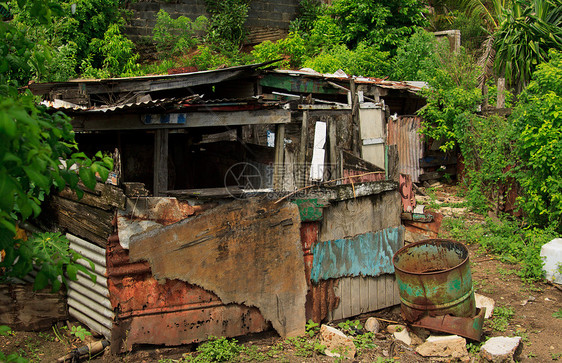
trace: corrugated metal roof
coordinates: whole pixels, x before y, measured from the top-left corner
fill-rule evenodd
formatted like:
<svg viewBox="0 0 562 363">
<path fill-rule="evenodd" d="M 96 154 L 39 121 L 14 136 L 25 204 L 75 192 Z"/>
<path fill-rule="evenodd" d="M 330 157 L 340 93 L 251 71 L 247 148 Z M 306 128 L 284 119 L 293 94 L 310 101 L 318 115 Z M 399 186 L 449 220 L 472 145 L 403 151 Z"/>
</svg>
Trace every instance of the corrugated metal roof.
<svg viewBox="0 0 562 363">
<path fill-rule="evenodd" d="M 337 80 L 349 80 L 353 79 L 357 84 L 374 84 L 382 88 L 397 89 L 402 89 L 412 91 L 418 91 L 424 88 L 428 87 L 427 83 L 416 81 L 392 81 L 380 78 L 353 76 L 347 75 L 344 71 L 340 70 L 333 73 L 321 73 L 309 68 L 303 68 L 299 70 L 275 70 L 271 72 L 296 76 L 303 76 L 328 79 Z"/>
</svg>

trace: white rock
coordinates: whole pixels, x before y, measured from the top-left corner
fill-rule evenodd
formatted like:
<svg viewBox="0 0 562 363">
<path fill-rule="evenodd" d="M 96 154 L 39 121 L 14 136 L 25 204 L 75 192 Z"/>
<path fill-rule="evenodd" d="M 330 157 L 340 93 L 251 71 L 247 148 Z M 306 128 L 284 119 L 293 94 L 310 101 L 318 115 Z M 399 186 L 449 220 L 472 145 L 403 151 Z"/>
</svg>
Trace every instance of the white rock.
<svg viewBox="0 0 562 363">
<path fill-rule="evenodd" d="M 495 301 L 492 299 L 488 297 L 478 294 L 474 293 L 475 297 L 476 307 L 479 308 L 486 308 L 485 317 L 485 319 L 488 319 L 492 316 L 495 305 Z"/>
<path fill-rule="evenodd" d="M 337 329 L 326 325 L 322 325 L 320 329 L 319 338 L 320 336 L 320 344 L 326 346 L 326 350 L 349 358 L 353 358 L 356 353 L 356 349 L 352 338 L 345 335 L 344 333 Z"/>
<path fill-rule="evenodd" d="M 377 318 L 371 317 L 367 319 L 365 323 L 365 329 L 368 331 L 376 334 L 377 333 L 380 331 L 380 323 Z"/>
<path fill-rule="evenodd" d="M 431 336 L 427 338 L 426 342 L 425 342 L 416 348 L 416 352 L 425 357 L 448 357 L 459 358 L 468 356 L 468 352 L 466 346 L 466 339 L 455 335 L 450 335 L 448 336 Z"/>
<path fill-rule="evenodd" d="M 412 344 L 412 340 L 409 333 L 406 329 L 402 329 L 404 330 L 394 332 L 393 335 L 396 340 L 399 340 L 403 342 L 408 345 Z"/>
<path fill-rule="evenodd" d="M 505 362 L 514 362 L 520 352 L 521 342 L 521 337 L 492 337 L 481 347 L 480 356 L 485 360 L 496 363 Z"/>
<path fill-rule="evenodd" d="M 406 326 L 398 324 L 390 324 L 392 325 L 388 325 L 386 329 L 388 332 L 392 334 L 399 331 L 406 330 Z"/>
</svg>

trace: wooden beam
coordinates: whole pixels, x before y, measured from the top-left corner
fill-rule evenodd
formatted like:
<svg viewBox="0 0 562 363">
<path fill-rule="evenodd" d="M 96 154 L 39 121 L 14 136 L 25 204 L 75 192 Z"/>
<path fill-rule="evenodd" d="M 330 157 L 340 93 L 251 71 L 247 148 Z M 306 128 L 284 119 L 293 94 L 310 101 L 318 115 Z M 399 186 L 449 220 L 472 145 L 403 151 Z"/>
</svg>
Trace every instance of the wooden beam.
<svg viewBox="0 0 562 363">
<path fill-rule="evenodd" d="M 275 190 L 281 190 L 283 186 L 282 183 L 283 179 L 284 167 L 284 147 L 285 129 L 285 125 L 281 124 L 276 126 L 275 141 L 275 151 L 273 185 Z"/>
<path fill-rule="evenodd" d="M 337 146 L 336 135 L 337 132 L 336 127 L 336 119 L 331 118 L 328 123 L 328 139 L 329 155 L 330 169 L 332 173 L 331 179 L 337 178 L 341 178 L 343 176 L 339 174 Z"/>
<path fill-rule="evenodd" d="M 116 114 L 86 113 L 73 117 L 72 123 L 75 131 L 131 130 L 177 128 L 208 127 L 265 124 L 285 124 L 290 122 L 290 111 L 282 109 L 273 109 L 269 110 L 242 111 L 214 112 L 200 112 L 180 113 L 148 115 L 130 114 Z"/>
<path fill-rule="evenodd" d="M 267 74 L 259 81 L 262 86 L 286 90 L 290 92 L 324 94 L 346 94 L 347 92 L 331 87 L 326 81 L 317 79 L 308 78 L 300 76 L 294 76 L 282 74 Z"/>
<path fill-rule="evenodd" d="M 154 179 L 153 196 L 165 196 L 165 192 L 168 188 L 168 129 L 160 129 L 155 132 L 154 147 Z"/>
</svg>

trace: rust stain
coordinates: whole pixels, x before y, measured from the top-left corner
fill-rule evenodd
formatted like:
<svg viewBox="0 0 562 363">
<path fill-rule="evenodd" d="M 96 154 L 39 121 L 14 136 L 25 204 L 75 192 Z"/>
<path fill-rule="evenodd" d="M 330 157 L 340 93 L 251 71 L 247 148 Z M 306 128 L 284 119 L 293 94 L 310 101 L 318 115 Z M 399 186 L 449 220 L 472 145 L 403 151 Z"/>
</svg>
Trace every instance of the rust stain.
<svg viewBox="0 0 562 363">
<path fill-rule="evenodd" d="M 129 256 L 133 262 L 149 260 L 153 276 L 157 279 L 179 279 L 202 287 L 216 294 L 225 303 L 238 303 L 258 307 L 261 313 L 273 326 L 282 337 L 304 334 L 305 317 L 306 283 L 300 236 L 300 217 L 297 205 L 288 202 L 276 204 L 270 201 L 260 201 L 255 198 L 223 204 L 194 218 L 189 218 L 169 226 L 138 234 L 130 238 Z"/>
<path fill-rule="evenodd" d="M 156 344 L 175 345 L 186 344 L 205 340 L 211 335 L 232 337 L 267 330 L 269 326 L 257 309 L 235 304 L 224 304 L 216 295 L 197 286 L 178 280 L 167 280 L 160 284 L 152 275 L 148 262 L 130 262 L 127 250 L 120 245 L 117 235 L 109 237 L 107 260 L 108 287 L 112 306 L 117 313 L 112 331 L 112 351 L 116 353 L 132 349 L 135 344 Z"/>
<path fill-rule="evenodd" d="M 314 254 L 311 253 L 311 248 L 318 242 L 319 222 L 303 222 L 300 229 L 303 248 L 303 252 L 305 265 L 305 272 L 308 289 L 306 299 L 306 321 L 310 319 L 317 323 L 321 322 L 327 317 L 329 312 L 334 310 L 338 305 L 340 299 L 336 296 L 334 288 L 337 284 L 337 280 L 333 279 L 323 280 L 318 283 L 312 283 L 310 279 Z"/>
</svg>

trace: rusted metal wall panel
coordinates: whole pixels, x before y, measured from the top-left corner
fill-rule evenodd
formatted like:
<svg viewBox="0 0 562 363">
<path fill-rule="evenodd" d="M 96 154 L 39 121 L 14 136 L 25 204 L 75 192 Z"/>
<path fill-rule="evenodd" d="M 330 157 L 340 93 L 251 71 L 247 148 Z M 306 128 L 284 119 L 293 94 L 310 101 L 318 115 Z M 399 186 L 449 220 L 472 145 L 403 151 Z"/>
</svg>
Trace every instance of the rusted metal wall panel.
<svg viewBox="0 0 562 363">
<path fill-rule="evenodd" d="M 312 283 L 310 279 L 313 260 L 313 256 L 310 249 L 318 242 L 319 222 L 303 222 L 301 225 L 301 240 L 303 247 L 303 251 L 305 266 L 305 272 L 308 288 L 305 308 L 307 321 L 311 319 L 318 324 L 325 319 L 329 312 L 335 309 L 338 303 L 338 299 L 335 294 L 334 287 L 337 283 L 336 279 L 332 279 L 325 281 L 320 281 L 317 283 Z"/>
<path fill-rule="evenodd" d="M 152 277 L 150 268 L 147 262 L 130 263 L 127 250 L 123 249 L 116 234 L 108 244 L 108 282 L 112 306 L 118 313 L 112 331 L 112 351 L 117 352 L 131 350 L 135 344 L 150 344 L 179 345 L 207 340 L 208 335 L 233 337 L 263 331 L 269 328 L 269 324 L 263 319 L 258 309 L 234 304 L 224 304 L 216 295 L 197 286 L 178 280 L 168 280 L 164 283 L 160 283 Z"/>
<path fill-rule="evenodd" d="M 392 263 L 392 256 L 403 246 L 404 238 L 404 226 L 387 228 L 379 231 L 360 234 L 353 237 L 329 241 L 324 241 L 315 245 L 313 249 L 314 258 L 310 277 L 313 282 L 349 276 L 370 276 L 375 277 L 382 274 L 395 272 Z"/>
<path fill-rule="evenodd" d="M 255 198 L 226 203 L 205 212 L 194 218 L 189 218 L 168 226 L 130 237 L 130 257 L 132 261 L 148 260 L 154 277 L 158 279 L 178 279 L 195 284 L 215 293 L 224 303 L 240 303 L 258 307 L 261 313 L 273 326 L 282 337 L 304 334 L 305 320 L 306 283 L 300 238 L 300 217 L 298 207 L 290 202 L 276 203 Z"/>
<path fill-rule="evenodd" d="M 420 166 L 420 159 L 423 158 L 424 150 L 422 137 L 419 133 L 421 126 L 421 118 L 416 116 L 402 116 L 387 123 L 387 145 L 397 145 L 399 157 L 399 169 L 400 173 L 411 175 L 413 182 L 419 182 L 420 175 L 423 174 L 423 170 Z"/>
<path fill-rule="evenodd" d="M 106 274 L 106 250 L 92 243 L 71 234 L 66 235 L 70 242 L 70 248 L 92 261 L 94 265 L 93 271 L 90 265 L 83 260 L 76 261 L 85 267 L 97 277 L 94 283 L 91 278 L 82 272 L 78 272 L 76 281 L 70 281 L 68 285 L 68 297 L 69 313 L 78 320 L 87 325 L 93 330 L 104 335 L 106 338 L 110 338 L 114 315 L 113 308 L 110 302 Z"/>
<path fill-rule="evenodd" d="M 398 288 L 394 275 L 385 274 L 377 277 L 348 277 L 338 279 L 338 283 L 335 288 L 335 294 L 339 301 L 339 306 L 327 315 L 329 320 L 337 320 L 344 319 L 364 313 L 396 305 L 400 303 Z"/>
</svg>

